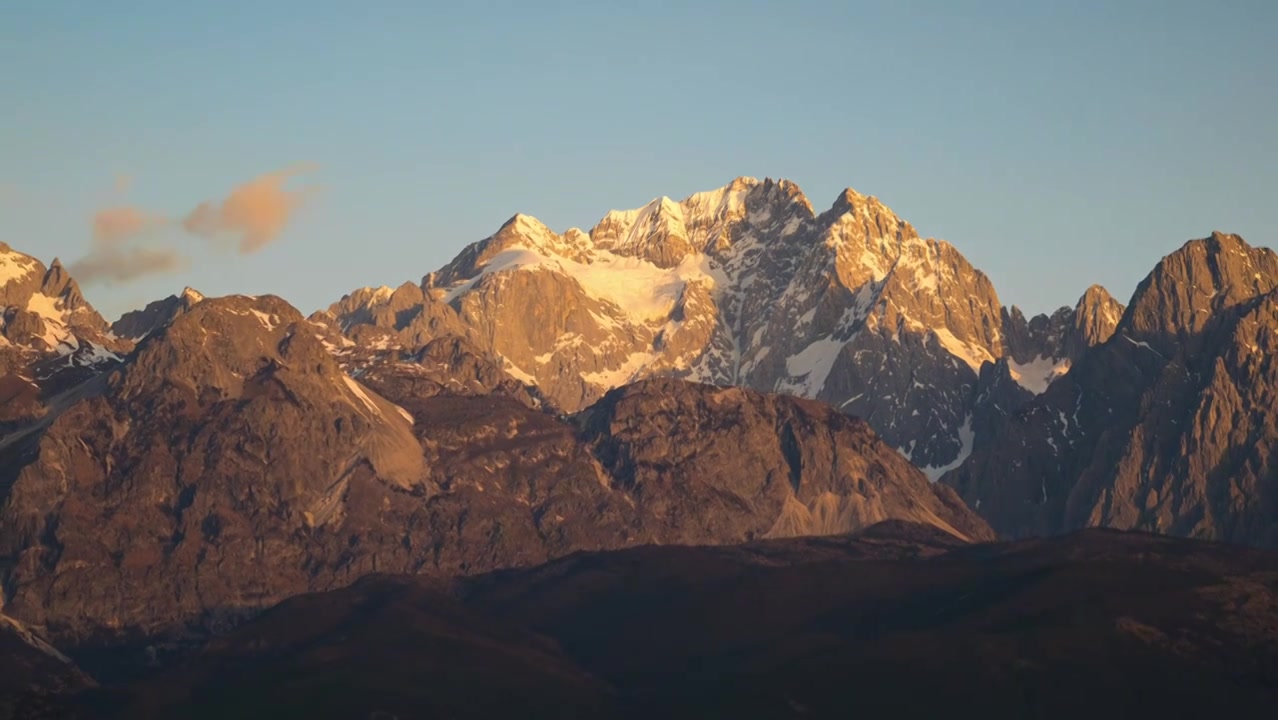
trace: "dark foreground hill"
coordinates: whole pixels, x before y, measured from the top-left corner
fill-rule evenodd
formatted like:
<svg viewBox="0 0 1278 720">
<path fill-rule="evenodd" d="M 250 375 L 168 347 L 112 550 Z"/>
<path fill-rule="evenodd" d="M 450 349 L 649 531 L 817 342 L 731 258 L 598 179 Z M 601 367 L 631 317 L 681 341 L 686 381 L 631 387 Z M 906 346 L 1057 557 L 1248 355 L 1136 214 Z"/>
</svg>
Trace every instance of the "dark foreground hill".
<svg viewBox="0 0 1278 720">
<path fill-rule="evenodd" d="M 1227 545 L 1106 530 L 1088 530 L 1055 539 L 968 545 L 934 528 L 892 521 L 852 536 L 767 541 L 732 547 L 643 547 L 605 553 L 579 553 L 535 568 L 503 571 L 448 583 L 420 577 L 372 576 L 339 591 L 295 596 L 215 642 L 196 657 L 123 690 L 92 690 L 75 700 L 80 717 L 463 718 L 550 717 L 940 717 L 1270 717 L 1278 699 L 1278 554 Z"/>
</svg>

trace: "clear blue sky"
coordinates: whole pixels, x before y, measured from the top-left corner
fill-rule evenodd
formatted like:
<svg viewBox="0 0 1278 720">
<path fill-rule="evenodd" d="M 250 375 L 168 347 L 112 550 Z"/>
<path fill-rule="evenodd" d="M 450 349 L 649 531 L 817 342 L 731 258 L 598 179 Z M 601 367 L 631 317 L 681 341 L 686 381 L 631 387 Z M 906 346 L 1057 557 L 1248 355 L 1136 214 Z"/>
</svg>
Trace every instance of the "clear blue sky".
<svg viewBox="0 0 1278 720">
<path fill-rule="evenodd" d="M 1217 228 L 1272 247 L 1278 216 L 1278 2 L 1084 1 L 717 2 L 238 2 L 6 0 L 0 12 L 0 239 L 44 259 L 73 259 L 87 251 L 93 212 L 120 201 L 176 217 L 260 174 L 305 161 L 319 166 L 306 180 L 320 187 L 274 243 L 253 255 L 202 252 L 197 238 L 173 234 L 196 255 L 191 270 L 122 285 L 85 287 L 86 293 L 108 316 L 191 285 L 208 294 L 275 292 L 309 313 L 359 286 L 416 281 L 520 210 L 558 228 L 593 225 L 606 210 L 723 185 L 738 175 L 785 177 L 798 182 L 820 210 L 847 185 L 880 198 L 925 235 L 947 239 L 992 277 L 1003 301 L 1037 312 L 1072 302 L 1094 281 L 1124 299 L 1160 256 Z"/>
</svg>

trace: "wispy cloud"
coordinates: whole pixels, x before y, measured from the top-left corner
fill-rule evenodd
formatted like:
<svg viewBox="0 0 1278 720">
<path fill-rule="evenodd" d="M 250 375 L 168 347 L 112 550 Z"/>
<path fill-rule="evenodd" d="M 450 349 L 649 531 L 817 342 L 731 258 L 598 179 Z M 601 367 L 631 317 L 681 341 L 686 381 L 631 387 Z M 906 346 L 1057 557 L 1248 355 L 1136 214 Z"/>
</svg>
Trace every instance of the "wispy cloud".
<svg viewBox="0 0 1278 720">
<path fill-rule="evenodd" d="M 163 216 L 151 214 L 130 205 L 103 209 L 95 214 L 92 220 L 92 239 L 89 252 L 83 257 L 71 263 L 69 270 L 79 281 L 87 284 L 101 282 L 109 284 L 130 282 L 146 275 L 179 271 L 188 267 L 188 261 L 177 249 L 170 247 L 149 247 L 139 244 L 149 236 L 154 236 L 169 223 Z"/>
<path fill-rule="evenodd" d="M 94 243 L 121 243 L 136 239 L 149 232 L 163 227 L 168 221 L 159 215 L 151 215 L 135 207 L 125 206 L 104 209 L 95 214 L 92 222 Z"/>
<path fill-rule="evenodd" d="M 242 254 L 251 254 L 267 246 L 277 238 L 309 194 L 310 190 L 291 190 L 284 188 L 288 178 L 311 171 L 310 166 L 300 166 L 263 175 L 237 187 L 218 206 L 208 202 L 202 203 L 187 215 L 182 224 L 189 233 L 212 239 L 227 237 L 237 239 L 237 251 Z"/>
<path fill-rule="evenodd" d="M 81 282 L 87 284 L 101 282 L 106 284 L 127 283 L 148 275 L 182 271 L 189 266 L 189 260 L 174 248 L 129 247 L 117 242 L 96 242 L 88 254 L 70 264 L 69 272 Z"/>
<path fill-rule="evenodd" d="M 180 230 L 204 238 L 217 241 L 226 240 L 238 254 L 253 254 L 276 240 L 313 191 L 312 187 L 295 190 L 284 187 L 290 178 L 314 171 L 313 165 L 298 165 L 262 175 L 236 187 L 221 202 L 202 202 L 179 221 L 129 205 L 104 208 L 92 217 L 92 240 L 88 254 L 69 265 L 70 272 L 84 283 L 127 283 L 148 275 L 185 270 L 191 264 L 176 236 Z M 115 180 L 116 193 L 126 193 L 132 183 L 132 177 L 122 175 Z"/>
</svg>

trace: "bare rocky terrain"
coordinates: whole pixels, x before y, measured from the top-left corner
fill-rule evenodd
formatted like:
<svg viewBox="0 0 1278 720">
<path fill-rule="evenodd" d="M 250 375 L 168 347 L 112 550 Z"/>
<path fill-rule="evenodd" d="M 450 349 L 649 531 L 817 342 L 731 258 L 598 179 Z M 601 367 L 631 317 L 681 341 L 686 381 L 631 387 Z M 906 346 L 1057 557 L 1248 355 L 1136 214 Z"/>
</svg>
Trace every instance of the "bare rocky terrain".
<svg viewBox="0 0 1278 720">
<path fill-rule="evenodd" d="M 978 437 L 972 458 L 943 478 L 1003 534 L 1014 536 L 1053 534 L 1090 526 L 1135 529 L 1278 548 L 1278 419 L 1275 415 L 1278 368 L 1274 361 L 1278 331 L 1278 256 L 1268 249 L 1250 247 L 1240 237 L 1218 233 L 1191 242 L 1164 258 L 1138 288 L 1112 337 L 1083 355 L 1074 368 L 1033 401 L 999 417 Z"/>
</svg>

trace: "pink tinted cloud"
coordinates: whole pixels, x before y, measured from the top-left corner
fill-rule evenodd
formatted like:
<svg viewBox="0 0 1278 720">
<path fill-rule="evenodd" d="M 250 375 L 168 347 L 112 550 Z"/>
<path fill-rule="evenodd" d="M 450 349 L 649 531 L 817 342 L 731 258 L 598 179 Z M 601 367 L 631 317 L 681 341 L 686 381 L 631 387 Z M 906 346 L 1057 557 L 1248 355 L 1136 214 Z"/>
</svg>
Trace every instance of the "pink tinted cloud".
<svg viewBox="0 0 1278 720">
<path fill-rule="evenodd" d="M 122 206 L 103 209 L 95 214 L 92 220 L 93 238 L 87 255 L 70 264 L 69 271 L 81 282 L 127 283 L 147 275 L 180 271 L 187 266 L 187 259 L 175 249 L 164 247 L 158 248 L 139 246 L 135 242 L 168 224 L 167 220 L 160 216 L 148 213 L 135 207 Z"/>
<path fill-rule="evenodd" d="M 175 243 L 176 239 L 168 230 L 180 224 L 161 215 L 133 206 L 122 205 L 103 209 L 94 214 L 91 222 L 93 237 L 88 254 L 69 265 L 69 270 L 82 282 L 127 283 L 148 275 L 186 270 L 190 263 L 185 254 Z M 310 165 L 300 165 L 265 174 L 236 187 L 219 203 L 203 202 L 186 214 L 180 225 L 188 233 L 211 239 L 231 239 L 238 254 L 252 254 L 276 240 L 312 191 L 308 189 L 292 190 L 284 186 L 290 178 L 312 171 Z M 123 175 L 116 179 L 116 192 L 126 192 L 133 179 Z"/>
<path fill-rule="evenodd" d="M 171 248 L 126 247 L 114 242 L 96 243 L 88 254 L 70 264 L 69 272 L 81 282 L 88 284 L 97 282 L 114 283 L 127 283 L 148 275 L 182 271 L 188 267 L 188 260 L 176 250 Z"/>
<path fill-rule="evenodd" d="M 190 233 L 212 239 L 223 237 L 238 238 L 237 249 L 240 254 L 251 254 L 267 246 L 278 237 L 309 194 L 309 190 L 291 190 L 284 187 L 288 179 L 311 170 L 306 166 L 300 166 L 262 175 L 237 187 L 218 205 L 208 202 L 202 203 L 189 213 L 183 221 L 183 227 Z"/>
<path fill-rule="evenodd" d="M 117 244 L 127 242 L 140 236 L 165 224 L 167 220 L 157 215 L 152 215 L 130 205 L 103 209 L 95 214 L 92 222 L 94 243 Z"/>
</svg>

